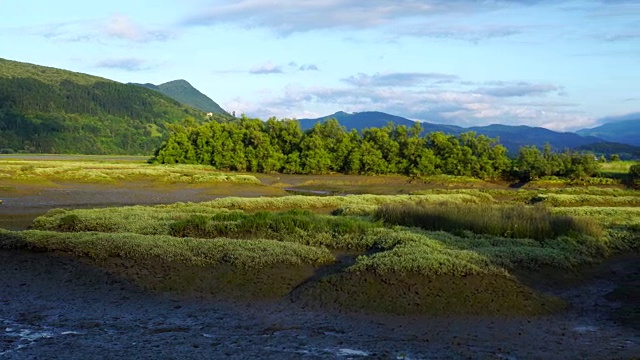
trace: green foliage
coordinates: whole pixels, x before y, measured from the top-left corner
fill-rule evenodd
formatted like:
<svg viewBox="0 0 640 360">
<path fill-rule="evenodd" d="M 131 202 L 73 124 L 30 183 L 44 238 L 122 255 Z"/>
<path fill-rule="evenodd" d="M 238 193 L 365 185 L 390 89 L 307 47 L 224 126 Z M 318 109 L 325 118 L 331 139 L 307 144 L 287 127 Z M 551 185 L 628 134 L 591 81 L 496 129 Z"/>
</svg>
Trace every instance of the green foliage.
<svg viewBox="0 0 640 360">
<path fill-rule="evenodd" d="M 338 249 L 356 249 L 365 250 L 373 245 L 364 239 L 369 230 L 381 225 L 367 220 L 348 217 L 337 217 L 314 214 L 308 211 L 292 210 L 284 213 L 274 213 L 263 211 L 252 214 L 247 214 L 240 212 L 219 213 L 209 217 L 201 215 L 194 215 L 186 219 L 169 224 L 170 235 L 180 237 L 215 238 L 221 237 L 239 239 L 270 239 Z"/>
<path fill-rule="evenodd" d="M 384 127 L 366 129 L 360 134 L 355 131 L 348 132 L 334 119 L 319 123 L 303 134 L 297 121 L 269 119 L 266 123 L 256 119 L 243 118 L 237 120 L 219 119 L 197 126 L 173 127 L 171 137 L 156 152 L 156 161 L 162 163 L 195 163 L 211 165 L 218 169 L 261 172 L 266 173 L 277 172 L 307 174 L 324 174 L 334 172 L 374 175 L 399 173 L 416 177 L 439 174 L 473 177 L 483 179 L 497 179 L 510 168 L 506 150 L 494 140 L 471 132 L 462 134 L 458 137 L 441 133 L 434 133 L 422 138 L 419 124 L 411 128 L 390 124 Z"/>
<path fill-rule="evenodd" d="M 629 168 L 629 174 L 628 172 L 629 180 L 630 182 L 635 185 L 640 185 L 640 163 L 633 165 Z"/>
<path fill-rule="evenodd" d="M 527 146 L 520 148 L 518 158 L 514 161 L 513 175 L 522 181 L 529 181 L 538 180 L 547 177 L 559 177 L 573 179 L 582 179 L 590 177 L 598 173 L 600 165 L 593 154 L 584 154 L 568 151 L 561 153 L 552 152 L 551 148 L 548 144 L 542 152 L 536 146 Z"/>
<path fill-rule="evenodd" d="M 372 272 L 378 274 L 392 273 L 399 274 L 419 274 L 426 276 L 452 275 L 456 276 L 483 275 L 509 276 L 508 271 L 516 269 L 527 269 L 531 270 L 547 267 L 566 269 L 596 261 L 616 250 L 629 250 L 628 246 L 621 241 L 601 237 L 597 238 L 581 235 L 568 237 L 566 236 L 540 241 L 529 239 L 518 239 L 476 234 L 464 232 L 458 236 L 444 232 L 431 232 L 415 229 L 396 228 L 374 230 L 378 237 L 386 239 L 385 250 L 372 255 L 360 256 L 355 265 L 347 269 L 352 272 Z"/>
<path fill-rule="evenodd" d="M 583 219 L 577 219 L 560 215 L 555 215 L 543 206 L 498 206 L 476 205 L 442 204 L 437 206 L 417 205 L 389 205 L 381 206 L 374 217 L 389 224 L 418 227 L 429 230 L 446 231 L 457 233 L 467 230 L 479 234 L 485 234 L 510 238 L 527 238 L 539 240 L 552 239 L 560 236 L 572 234 L 583 234 L 596 237 L 601 236 L 603 230 L 594 222 Z"/>
<path fill-rule="evenodd" d="M 3 147 L 20 152 L 101 154 L 142 154 L 149 155 L 160 146 L 164 137 L 169 133 L 164 124 L 180 122 L 187 117 L 204 118 L 204 114 L 154 91 L 83 74 L 0 59 L 0 136 L 3 140 Z"/>
<path fill-rule="evenodd" d="M 103 233 L 91 232 L 61 233 L 46 231 L 29 231 L 13 232 L 0 229 L 0 249 L 28 249 L 65 252 L 98 260 L 104 260 L 110 257 L 119 257 L 141 261 L 152 260 L 160 260 L 195 266 L 206 266 L 226 264 L 241 268 L 260 268 L 268 266 L 289 265 L 299 266 L 307 264 L 318 265 L 331 263 L 336 260 L 327 249 L 269 240 L 257 240 L 235 241 L 228 239 L 207 239 L 178 238 L 167 236 L 153 236 L 125 233 Z"/>
</svg>

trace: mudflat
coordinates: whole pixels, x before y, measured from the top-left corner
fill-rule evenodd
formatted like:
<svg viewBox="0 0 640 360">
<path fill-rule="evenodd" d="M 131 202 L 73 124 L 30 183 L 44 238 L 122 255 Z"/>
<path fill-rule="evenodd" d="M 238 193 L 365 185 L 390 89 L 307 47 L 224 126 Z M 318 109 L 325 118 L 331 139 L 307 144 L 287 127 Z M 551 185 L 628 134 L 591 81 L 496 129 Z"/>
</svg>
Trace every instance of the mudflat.
<svg viewBox="0 0 640 360">
<path fill-rule="evenodd" d="M 328 310 L 307 309 L 288 300 L 256 302 L 230 302 L 147 292 L 106 271 L 86 264 L 67 255 L 4 250 L 0 255 L 3 273 L 0 279 L 0 357 L 4 359 L 142 359 L 165 358 L 204 359 L 216 358 L 329 359 L 337 358 L 424 359 L 486 358 L 529 359 L 534 358 L 557 359 L 631 359 L 640 354 L 640 332 L 638 327 L 618 325 L 611 317 L 618 305 L 606 297 L 618 285 L 605 274 L 613 272 L 638 273 L 638 258 L 614 259 L 600 266 L 590 281 L 567 290 L 558 291 L 558 295 L 570 302 L 570 310 L 558 315 L 526 318 L 500 317 L 418 317 L 366 315 Z"/>
</svg>

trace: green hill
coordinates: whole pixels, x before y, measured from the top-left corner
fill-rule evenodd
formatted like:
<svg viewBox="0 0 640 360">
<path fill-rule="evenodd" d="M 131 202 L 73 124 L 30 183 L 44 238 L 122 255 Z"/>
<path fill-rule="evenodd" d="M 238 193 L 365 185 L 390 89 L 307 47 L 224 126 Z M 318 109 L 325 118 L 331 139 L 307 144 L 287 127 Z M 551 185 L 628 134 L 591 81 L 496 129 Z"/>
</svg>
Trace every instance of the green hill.
<svg viewBox="0 0 640 360">
<path fill-rule="evenodd" d="M 185 80 L 175 80 L 160 85 L 148 84 L 133 84 L 155 90 L 176 100 L 181 103 L 185 104 L 205 112 L 205 113 L 209 113 L 229 115 L 225 110 L 220 107 L 217 103 L 202 93 Z"/>
<path fill-rule="evenodd" d="M 188 117 L 204 119 L 203 113 L 155 91 L 94 76 L 59 69 L 0 59 L 0 151 L 5 152 L 19 151 L 45 153 L 122 154 L 152 154 L 160 145 L 168 133 L 167 124 L 181 121 Z"/>
</svg>

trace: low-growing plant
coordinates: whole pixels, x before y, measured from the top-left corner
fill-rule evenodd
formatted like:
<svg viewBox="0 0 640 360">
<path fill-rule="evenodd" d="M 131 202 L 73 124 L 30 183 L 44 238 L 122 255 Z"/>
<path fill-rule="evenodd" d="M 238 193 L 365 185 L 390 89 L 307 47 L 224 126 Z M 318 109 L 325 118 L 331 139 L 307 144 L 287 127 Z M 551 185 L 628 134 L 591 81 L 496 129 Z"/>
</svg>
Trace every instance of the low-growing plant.
<svg viewBox="0 0 640 360">
<path fill-rule="evenodd" d="M 63 233 L 34 230 L 15 232 L 0 229 L 0 249 L 32 249 L 65 252 L 98 260 L 104 260 L 110 257 L 118 257 L 141 261 L 150 260 L 159 260 L 195 266 L 206 266 L 226 264 L 242 268 L 261 268 L 267 266 L 289 265 L 298 266 L 308 264 L 317 266 L 334 262 L 336 258 L 326 249 L 298 244 L 267 240 L 234 241 L 229 239 L 211 239 L 207 240 L 188 238 L 178 238 L 167 236 L 154 236 L 124 233 L 103 233 L 91 232 Z"/>
<path fill-rule="evenodd" d="M 549 193 L 538 195 L 532 198 L 530 203 L 537 203 L 541 202 L 556 207 L 583 206 L 603 206 L 610 207 L 614 206 L 618 207 L 627 206 L 635 207 L 640 206 L 640 196 L 610 196 L 600 195 L 572 194 Z"/>
<path fill-rule="evenodd" d="M 237 212 L 221 213 L 208 217 L 201 215 L 197 215 L 169 224 L 170 235 L 180 237 L 215 238 L 220 237 L 238 239 L 257 239 L 262 238 L 336 248 L 355 248 L 366 249 L 371 245 L 366 241 L 361 241 L 367 234 L 369 230 L 381 226 L 380 224 L 361 219 L 348 217 L 338 217 L 314 214 L 308 211 L 295 210 L 282 213 L 274 213 L 263 211 L 252 214 Z"/>
</svg>

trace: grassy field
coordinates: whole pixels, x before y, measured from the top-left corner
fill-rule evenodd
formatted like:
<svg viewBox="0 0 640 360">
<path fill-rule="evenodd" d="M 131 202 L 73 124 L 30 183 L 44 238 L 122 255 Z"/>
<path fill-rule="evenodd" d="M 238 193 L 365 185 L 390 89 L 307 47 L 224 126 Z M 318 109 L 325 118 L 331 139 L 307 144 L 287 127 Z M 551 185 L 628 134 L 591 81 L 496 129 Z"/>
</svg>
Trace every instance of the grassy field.
<svg viewBox="0 0 640 360">
<path fill-rule="evenodd" d="M 563 301 L 533 289 L 519 279 L 524 274 L 580 275 L 580 269 L 615 254 L 640 251 L 640 191 L 608 186 L 529 188 L 514 189 L 494 184 L 478 187 L 476 182 L 466 188 L 454 186 L 411 188 L 412 194 L 398 194 L 398 183 L 415 181 L 395 176 L 391 177 L 353 178 L 363 184 L 395 195 L 239 197 L 227 197 L 204 202 L 94 209 L 54 209 L 36 219 L 30 231 L 0 231 L 0 249 L 23 249 L 68 253 L 107 268 L 154 290 L 258 295 L 265 292 L 277 298 L 287 297 L 310 306 L 336 306 L 355 310 L 405 314 L 486 314 L 529 315 L 550 313 L 564 308 Z M 43 181 L 56 181 L 75 176 L 93 179 L 105 176 L 104 186 L 111 186 L 109 182 L 146 177 L 186 187 L 198 178 L 210 177 L 204 183 L 258 183 L 266 188 L 282 188 L 284 179 L 313 189 L 351 187 L 347 177 L 290 178 L 217 173 L 199 166 L 157 166 L 125 162 L 15 160 L 0 160 L 0 172 Z"/>
</svg>

